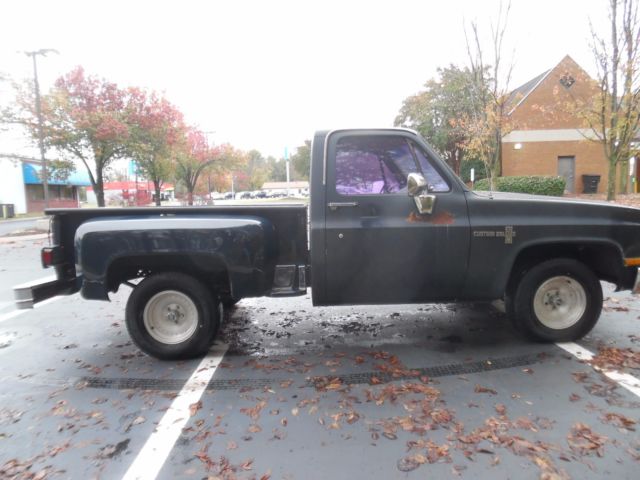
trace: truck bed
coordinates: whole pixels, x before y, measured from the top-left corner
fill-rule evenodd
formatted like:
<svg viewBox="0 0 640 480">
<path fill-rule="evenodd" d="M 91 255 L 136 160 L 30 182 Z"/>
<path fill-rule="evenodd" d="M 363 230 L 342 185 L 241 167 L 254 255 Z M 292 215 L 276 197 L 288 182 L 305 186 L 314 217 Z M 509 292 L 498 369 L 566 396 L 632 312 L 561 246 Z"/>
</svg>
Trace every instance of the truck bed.
<svg viewBox="0 0 640 480">
<path fill-rule="evenodd" d="M 91 219 L 104 218 L 182 216 L 253 216 L 267 219 L 272 223 L 276 232 L 278 244 L 277 264 L 308 264 L 307 233 L 307 206 L 303 204 L 267 204 L 265 205 L 234 205 L 194 207 L 157 207 L 111 208 L 62 209 L 48 209 L 44 212 L 55 219 L 51 226 L 52 240 L 53 244 L 70 246 L 74 245 L 75 232 L 81 224 Z M 73 248 L 64 250 L 66 270 L 63 274 L 68 279 L 71 273 L 68 268 L 75 263 Z"/>
</svg>

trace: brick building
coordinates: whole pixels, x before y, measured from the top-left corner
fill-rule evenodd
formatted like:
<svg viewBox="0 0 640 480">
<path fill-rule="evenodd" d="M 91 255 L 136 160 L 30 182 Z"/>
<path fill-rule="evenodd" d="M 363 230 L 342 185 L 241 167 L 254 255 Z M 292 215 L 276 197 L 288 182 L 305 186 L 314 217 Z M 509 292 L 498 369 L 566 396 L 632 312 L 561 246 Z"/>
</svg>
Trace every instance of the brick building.
<svg viewBox="0 0 640 480">
<path fill-rule="evenodd" d="M 41 171 L 41 162 L 37 159 L 11 154 L 0 154 L 0 204 L 7 204 L 12 205 L 15 214 L 20 214 L 36 212 L 41 212 L 45 209 L 44 194 Z M 83 169 L 79 168 L 64 179 L 53 177 L 48 181 L 49 199 L 49 207 L 54 208 L 74 208 L 79 207 L 81 197 L 84 193 L 84 188 L 91 184 L 88 175 Z"/>
<path fill-rule="evenodd" d="M 568 106 L 576 103 L 574 99 L 587 101 L 597 93 L 597 86 L 592 78 L 570 57 L 566 56 L 553 68 L 539 75 L 510 93 L 509 114 L 513 130 L 503 137 L 502 154 L 502 176 L 531 175 L 561 175 L 567 179 L 567 192 L 581 193 L 583 189 L 583 175 L 600 175 L 598 193 L 605 192 L 608 173 L 608 166 L 601 143 L 588 138 L 595 138 L 592 130 L 585 127 L 584 122 Z"/>
</svg>

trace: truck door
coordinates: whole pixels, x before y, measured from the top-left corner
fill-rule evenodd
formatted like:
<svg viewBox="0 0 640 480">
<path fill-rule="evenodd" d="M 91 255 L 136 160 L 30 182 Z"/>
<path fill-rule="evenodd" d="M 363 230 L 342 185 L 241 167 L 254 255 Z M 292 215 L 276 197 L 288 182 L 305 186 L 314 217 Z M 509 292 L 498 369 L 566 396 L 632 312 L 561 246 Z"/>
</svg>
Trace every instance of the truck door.
<svg viewBox="0 0 640 480">
<path fill-rule="evenodd" d="M 327 140 L 326 175 L 325 279 L 327 304 L 392 303 L 424 302 L 434 300 L 454 299 L 462 286 L 466 275 L 470 232 L 466 202 L 462 188 L 452 175 L 416 136 L 408 132 L 387 130 L 382 132 L 348 131 L 332 133 Z M 407 193 L 407 175 L 412 172 L 422 172 L 430 186 L 430 192 L 437 196 L 434 211 L 429 215 L 419 215 L 413 200 Z"/>
</svg>

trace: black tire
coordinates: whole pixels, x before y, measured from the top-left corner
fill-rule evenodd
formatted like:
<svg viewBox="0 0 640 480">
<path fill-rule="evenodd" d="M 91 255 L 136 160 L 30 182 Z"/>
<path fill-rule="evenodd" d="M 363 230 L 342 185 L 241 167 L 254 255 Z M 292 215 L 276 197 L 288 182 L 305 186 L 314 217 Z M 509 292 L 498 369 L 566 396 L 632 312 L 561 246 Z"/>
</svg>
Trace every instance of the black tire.
<svg viewBox="0 0 640 480">
<path fill-rule="evenodd" d="M 210 348 L 219 327 L 221 315 L 221 305 L 218 299 L 200 282 L 191 276 L 175 272 L 168 272 L 150 276 L 140 282 L 130 295 L 126 307 L 126 327 L 133 341 L 144 353 L 162 360 L 188 359 L 204 355 Z M 145 310 L 148 304 L 150 313 L 158 305 L 163 296 L 171 301 L 170 295 L 179 300 L 187 314 L 182 317 L 178 306 L 178 319 L 173 321 L 177 324 L 186 315 L 188 329 L 180 334 L 174 336 L 176 342 L 163 341 L 164 338 L 170 339 L 171 335 L 163 335 L 161 326 L 171 324 L 170 320 L 161 318 L 162 316 L 147 314 L 147 322 L 145 322 Z M 160 322 L 158 330 L 153 327 L 153 321 Z M 192 303 L 183 298 L 187 297 Z"/>
<path fill-rule="evenodd" d="M 588 267 L 573 259 L 561 258 L 542 262 L 528 270 L 521 278 L 514 290 L 513 296 L 509 296 L 507 310 L 516 328 L 532 339 L 545 342 L 554 342 L 573 341 L 583 337 L 595 326 L 601 313 L 603 300 L 601 284 L 598 279 Z"/>
</svg>

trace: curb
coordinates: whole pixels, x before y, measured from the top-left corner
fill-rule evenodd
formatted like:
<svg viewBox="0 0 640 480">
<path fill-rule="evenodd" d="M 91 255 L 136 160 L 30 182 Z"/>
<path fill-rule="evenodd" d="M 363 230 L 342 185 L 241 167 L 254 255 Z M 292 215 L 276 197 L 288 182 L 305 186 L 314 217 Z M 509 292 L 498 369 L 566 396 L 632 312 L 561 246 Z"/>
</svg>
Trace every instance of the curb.
<svg viewBox="0 0 640 480">
<path fill-rule="evenodd" d="M 0 224 L 6 223 L 17 222 L 33 220 L 41 220 L 47 218 L 49 218 L 45 215 L 41 216 L 33 217 L 26 217 L 12 218 L 8 219 L 0 218 Z"/>
<path fill-rule="evenodd" d="M 22 241 L 48 239 L 48 233 L 42 233 L 40 234 L 29 235 L 19 236 L 6 236 L 0 237 L 0 245 L 5 244 L 10 244 Z"/>
</svg>

